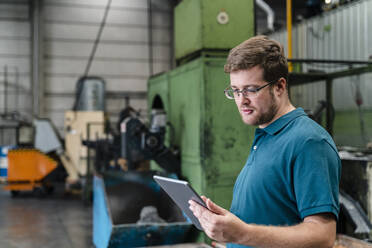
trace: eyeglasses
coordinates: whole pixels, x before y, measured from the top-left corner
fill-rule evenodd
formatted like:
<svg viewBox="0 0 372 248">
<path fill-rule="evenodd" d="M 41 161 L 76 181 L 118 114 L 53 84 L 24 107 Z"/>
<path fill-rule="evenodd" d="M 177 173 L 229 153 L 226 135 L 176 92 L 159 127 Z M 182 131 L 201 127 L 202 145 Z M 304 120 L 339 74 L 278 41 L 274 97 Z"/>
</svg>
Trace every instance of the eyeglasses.
<svg viewBox="0 0 372 248">
<path fill-rule="evenodd" d="M 255 97 L 258 95 L 258 92 L 267 86 L 272 84 L 275 82 L 270 82 L 258 88 L 244 88 L 241 90 L 235 89 L 231 89 L 233 88 L 229 87 L 224 90 L 225 96 L 229 99 L 235 99 L 240 97 L 240 93 L 241 94 L 246 98 L 250 98 Z"/>
</svg>

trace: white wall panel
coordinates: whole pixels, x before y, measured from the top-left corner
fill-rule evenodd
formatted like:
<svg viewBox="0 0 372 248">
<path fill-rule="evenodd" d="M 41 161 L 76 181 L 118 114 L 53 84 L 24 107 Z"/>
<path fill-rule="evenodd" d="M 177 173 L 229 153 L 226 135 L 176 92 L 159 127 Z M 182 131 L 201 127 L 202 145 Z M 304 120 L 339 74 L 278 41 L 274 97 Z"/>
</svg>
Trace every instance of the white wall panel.
<svg viewBox="0 0 372 248">
<path fill-rule="evenodd" d="M 29 56 L 23 55 L 25 56 L 19 55 L 13 55 L 1 56 L 1 53 L 0 55 L 0 65 L 7 65 L 8 69 L 8 71 L 12 73 L 16 73 L 16 68 L 17 68 L 19 73 L 29 73 L 30 71 L 30 65 Z M 1 69 L 0 67 L 0 71 L 4 71 L 4 67 L 2 67 Z"/>
<path fill-rule="evenodd" d="M 30 56 L 30 41 L 26 40 L 20 40 L 16 38 L 12 39 L 6 38 L 1 39 L 0 37 L 0 55 L 3 54 L 10 55 L 8 54 L 17 55 L 23 55 Z"/>
<path fill-rule="evenodd" d="M 97 58 L 121 59 L 138 60 L 148 60 L 149 56 L 148 47 L 147 45 L 137 44 L 126 45 L 120 44 L 100 44 L 97 49 L 96 54 Z M 73 56 L 80 57 L 82 56 L 88 58 L 89 55 L 93 46 L 93 43 L 73 42 L 64 42 L 61 41 L 57 42 L 45 42 L 45 53 L 48 57 L 59 56 Z M 153 48 L 153 55 L 154 59 L 159 60 L 163 60 L 170 61 L 170 46 L 156 46 L 156 44 Z"/>
<path fill-rule="evenodd" d="M 28 1 L 7 1 L 7 3 L 3 2 L 0 2 L 0 84 L 0 112 L 3 113 L 6 105 L 7 111 L 18 111 L 24 116 L 28 117 L 32 107 L 30 89 L 31 89 L 30 76 L 30 25 Z M 7 68 L 7 77 L 5 77 L 5 68 Z M 7 85 L 5 93 L 5 80 Z M 5 104 L 5 99 L 7 100 Z"/>
<path fill-rule="evenodd" d="M 72 0 L 45 0 L 46 5 L 65 5 L 74 6 L 78 5 L 82 6 L 99 7 L 105 7 L 108 1 L 106 0 L 78 0 L 80 1 Z M 134 8 L 147 9 L 147 0 L 113 0 L 111 6 L 115 8 Z M 156 0 L 155 6 L 158 8 L 165 9 L 169 10 L 170 9 L 168 0 L 161 0 L 163 1 Z M 159 3 L 160 1 L 160 4 L 156 4 L 157 3 Z"/>
<path fill-rule="evenodd" d="M 4 3 L 0 3 L 1 8 L 0 9 L 0 18 L 5 18 L 14 19 L 14 18 L 21 19 L 19 18 L 27 19 L 28 17 L 28 6 L 25 4 L 16 4 Z"/>
<path fill-rule="evenodd" d="M 99 75 L 108 75 L 139 76 L 149 76 L 149 67 L 148 62 L 124 61 L 94 61 L 90 70 L 90 74 Z M 83 74 L 87 61 L 83 60 L 54 59 L 45 59 L 45 70 L 52 74 Z M 162 63 L 154 63 L 154 68 L 167 68 L 167 65 Z"/>
<path fill-rule="evenodd" d="M 119 112 L 120 111 L 125 107 L 125 99 L 108 99 L 107 104 L 108 102 L 109 111 Z M 135 99 L 135 98 L 130 100 L 130 105 L 134 106 L 138 106 L 137 110 L 146 110 L 147 108 L 147 102 L 143 99 Z"/>
<path fill-rule="evenodd" d="M 9 67 L 8 68 L 8 83 L 10 88 L 15 88 L 17 84 L 19 86 L 17 87 L 21 93 L 23 90 L 23 92 L 29 94 L 29 93 L 31 89 L 31 85 L 30 78 L 29 74 L 21 75 L 23 74 L 18 74 L 18 77 L 16 74 L 15 68 Z M 3 89 L 4 75 L 4 68 L 0 68 L 0 88 Z"/>
<path fill-rule="evenodd" d="M 3 37 L 9 37 L 13 38 L 20 37 L 25 38 L 27 41 L 30 36 L 30 24 L 27 22 L 19 22 L 4 20 L 5 21 L 0 21 L 0 29 L 1 31 L 0 36 Z"/>
<path fill-rule="evenodd" d="M 124 78 L 106 78 L 104 79 L 109 80 L 110 83 L 106 83 L 106 91 L 132 91 L 136 92 L 141 91 L 147 91 L 147 79 L 140 79 L 132 78 L 134 79 Z M 44 92 L 51 93 L 49 92 L 60 93 L 70 93 L 75 92 L 76 83 L 79 77 L 78 76 L 74 77 L 61 77 L 63 76 L 53 77 L 47 76 L 46 79 L 49 83 L 46 88 Z"/>
<path fill-rule="evenodd" d="M 71 110 L 73 106 L 75 98 L 73 95 L 69 96 L 61 96 L 63 97 L 55 96 L 47 96 L 49 95 L 45 96 L 45 104 L 48 106 L 53 106 L 53 111 L 47 111 L 50 112 L 60 111 L 62 115 L 63 114 L 65 110 Z"/>
<path fill-rule="evenodd" d="M 92 44 L 96 38 L 99 27 L 98 26 L 76 25 L 49 23 L 47 27 L 45 36 L 47 40 L 63 40 L 61 41 L 70 40 L 85 41 L 89 40 Z M 128 43 L 138 42 L 142 44 L 148 43 L 148 33 L 147 29 L 134 27 L 129 27 L 107 26 L 103 31 L 102 35 L 103 39 L 101 41 L 103 44 L 106 41 Z M 155 44 L 159 44 L 170 45 L 170 40 L 169 31 L 166 29 L 156 29 L 156 32 L 154 32 L 153 41 Z"/>
<path fill-rule="evenodd" d="M 59 6 L 50 6 L 46 5 L 45 7 L 45 11 L 46 15 L 45 18 L 48 22 L 53 22 L 72 23 L 70 22 L 93 24 L 99 24 L 103 17 L 104 11 L 104 6 L 102 9 L 92 8 L 71 7 Z M 147 16 L 147 11 L 134 9 L 119 9 L 111 8 L 109 14 L 107 18 L 107 25 L 129 25 L 146 26 L 148 25 Z M 167 16 L 162 12 L 154 12 L 152 13 L 153 17 L 153 21 L 152 25 L 160 27 L 169 27 L 171 22 Z"/>
</svg>

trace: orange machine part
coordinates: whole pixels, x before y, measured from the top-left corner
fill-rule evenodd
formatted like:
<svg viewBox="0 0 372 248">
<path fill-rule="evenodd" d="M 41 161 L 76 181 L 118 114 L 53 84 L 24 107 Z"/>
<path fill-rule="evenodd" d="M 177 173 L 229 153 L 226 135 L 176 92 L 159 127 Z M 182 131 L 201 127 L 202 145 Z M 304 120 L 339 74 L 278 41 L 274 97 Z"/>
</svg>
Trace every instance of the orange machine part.
<svg viewBox="0 0 372 248">
<path fill-rule="evenodd" d="M 8 183 L 23 182 L 27 181 L 32 184 L 43 179 L 47 175 L 57 167 L 57 162 L 41 152 L 37 150 L 33 149 L 21 149 L 17 150 L 12 150 L 8 152 Z"/>
</svg>

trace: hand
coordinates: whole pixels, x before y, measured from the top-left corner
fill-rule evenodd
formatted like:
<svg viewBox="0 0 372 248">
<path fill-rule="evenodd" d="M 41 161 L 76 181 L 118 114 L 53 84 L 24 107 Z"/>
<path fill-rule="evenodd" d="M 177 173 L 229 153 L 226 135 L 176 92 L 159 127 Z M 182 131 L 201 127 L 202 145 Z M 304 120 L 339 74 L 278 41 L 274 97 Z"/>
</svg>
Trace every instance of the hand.
<svg viewBox="0 0 372 248">
<path fill-rule="evenodd" d="M 211 238 L 220 242 L 231 242 L 235 243 L 239 240 L 240 234 L 243 230 L 244 222 L 230 212 L 214 203 L 209 199 L 202 195 L 202 200 L 207 204 L 208 209 L 202 206 L 194 201 L 190 200 L 189 202 L 190 206 L 189 208 L 198 219 L 206 234 Z"/>
</svg>

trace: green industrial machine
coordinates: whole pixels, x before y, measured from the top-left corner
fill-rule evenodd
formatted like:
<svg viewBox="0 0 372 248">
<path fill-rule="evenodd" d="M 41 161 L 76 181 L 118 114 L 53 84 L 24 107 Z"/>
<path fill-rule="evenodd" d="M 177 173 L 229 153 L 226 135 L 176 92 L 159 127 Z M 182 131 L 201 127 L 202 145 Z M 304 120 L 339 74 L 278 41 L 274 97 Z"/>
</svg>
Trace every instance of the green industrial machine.
<svg viewBox="0 0 372 248">
<path fill-rule="evenodd" d="M 239 44 L 243 41 L 254 35 L 254 0 L 183 0 L 175 9 L 174 39 L 175 43 L 175 57 L 178 61 L 182 58 L 194 56 L 198 51 L 205 50 L 221 51 L 225 52 Z"/>
<path fill-rule="evenodd" d="M 229 85 L 229 75 L 225 73 L 223 68 L 227 57 L 228 51 L 233 47 L 254 35 L 254 0 L 183 0 L 175 9 L 175 55 L 179 66 L 171 71 L 151 77 L 148 83 L 148 99 L 149 109 L 160 109 L 164 110 L 171 125 L 167 130 L 166 145 L 179 147 L 181 159 L 181 174 L 189 181 L 196 191 L 207 196 L 223 207 L 229 209 L 231 202 L 234 183 L 248 156 L 250 147 L 254 137 L 254 128 L 246 125 L 242 121 L 235 102 L 227 99 L 222 91 Z M 154 162 L 151 167 L 157 168 Z"/>
</svg>

